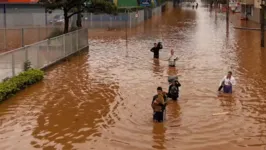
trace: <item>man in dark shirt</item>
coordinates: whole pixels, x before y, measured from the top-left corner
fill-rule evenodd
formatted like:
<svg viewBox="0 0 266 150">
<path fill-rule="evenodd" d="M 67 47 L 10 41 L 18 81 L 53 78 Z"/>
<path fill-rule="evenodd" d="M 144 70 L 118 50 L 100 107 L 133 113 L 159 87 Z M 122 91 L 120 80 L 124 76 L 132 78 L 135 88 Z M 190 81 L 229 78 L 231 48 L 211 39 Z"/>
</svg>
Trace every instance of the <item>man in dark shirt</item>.
<svg viewBox="0 0 266 150">
<path fill-rule="evenodd" d="M 167 96 L 166 93 L 163 92 L 162 87 L 158 87 L 157 89 L 157 93 L 153 98 L 152 103 L 151 105 L 154 111 L 153 116 L 153 120 L 156 122 L 163 122 L 164 120 L 164 115 L 166 107 Z M 163 96 L 165 104 L 160 104 L 161 108 L 162 107 L 161 111 L 155 111 L 154 104 L 154 103 L 157 99 L 159 94 L 163 94 Z"/>
<path fill-rule="evenodd" d="M 154 58 L 160 59 L 159 58 L 159 53 L 160 49 L 162 49 L 163 48 L 161 43 L 159 41 L 158 45 L 157 43 L 154 43 L 154 46 L 150 51 L 154 53 Z"/>
</svg>

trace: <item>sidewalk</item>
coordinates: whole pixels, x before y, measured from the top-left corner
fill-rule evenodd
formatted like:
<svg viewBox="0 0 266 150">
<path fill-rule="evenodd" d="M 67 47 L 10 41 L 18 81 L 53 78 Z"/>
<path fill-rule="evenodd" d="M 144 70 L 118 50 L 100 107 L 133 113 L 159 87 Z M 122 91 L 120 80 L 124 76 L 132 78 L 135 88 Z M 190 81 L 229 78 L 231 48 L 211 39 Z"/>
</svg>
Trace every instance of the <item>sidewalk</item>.
<svg viewBox="0 0 266 150">
<path fill-rule="evenodd" d="M 230 22 L 232 23 L 234 28 L 236 29 L 245 30 L 258 30 L 259 32 L 260 28 L 260 24 L 249 20 L 241 20 L 241 14 L 239 13 L 232 14 L 231 12 L 229 19 L 230 17 Z"/>
</svg>

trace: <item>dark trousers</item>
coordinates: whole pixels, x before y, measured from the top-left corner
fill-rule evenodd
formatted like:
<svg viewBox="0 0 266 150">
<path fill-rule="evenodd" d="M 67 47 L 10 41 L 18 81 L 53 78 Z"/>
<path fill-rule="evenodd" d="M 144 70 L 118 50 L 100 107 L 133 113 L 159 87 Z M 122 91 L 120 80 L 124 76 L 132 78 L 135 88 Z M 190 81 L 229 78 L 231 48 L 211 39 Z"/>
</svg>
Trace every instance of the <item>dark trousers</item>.
<svg viewBox="0 0 266 150">
<path fill-rule="evenodd" d="M 169 94 L 171 93 L 168 93 L 168 97 L 171 98 L 171 99 L 176 101 L 179 97 L 179 94 L 175 95 Z"/>
<path fill-rule="evenodd" d="M 173 101 L 174 99 L 176 101 L 179 97 L 179 95 L 176 95 L 171 97 Z"/>
<path fill-rule="evenodd" d="M 153 120 L 157 122 L 163 122 L 164 120 L 164 111 L 160 112 L 154 112 L 153 115 Z"/>
<path fill-rule="evenodd" d="M 154 55 L 154 59 L 155 58 L 159 59 L 159 55 Z"/>
<path fill-rule="evenodd" d="M 232 86 L 224 86 L 223 89 L 224 93 L 230 93 L 228 94 L 232 93 Z"/>
</svg>

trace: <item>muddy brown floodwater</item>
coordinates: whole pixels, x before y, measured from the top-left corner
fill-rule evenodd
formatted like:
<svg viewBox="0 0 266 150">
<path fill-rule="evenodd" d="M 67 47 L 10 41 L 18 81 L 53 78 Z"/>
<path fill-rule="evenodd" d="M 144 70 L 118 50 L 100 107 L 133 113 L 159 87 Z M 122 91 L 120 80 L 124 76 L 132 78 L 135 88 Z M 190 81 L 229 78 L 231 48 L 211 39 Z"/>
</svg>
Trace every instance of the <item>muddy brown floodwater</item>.
<svg viewBox="0 0 266 150">
<path fill-rule="evenodd" d="M 126 150 L 170 149 L 181 150 L 266 150 L 266 108 L 265 104 L 266 94 L 265 90 L 266 80 L 266 50 L 259 47 L 260 39 L 259 31 L 242 31 L 233 29 L 233 24 L 230 24 L 229 33 L 226 34 L 225 14 L 209 12 L 207 8 L 201 8 L 194 10 L 188 8 L 174 9 L 130 31 L 128 41 L 128 57 L 126 57 L 126 48 L 124 32 L 106 32 L 105 36 L 98 34 L 91 34 L 90 41 L 90 52 L 82 52 L 66 61 L 49 69 L 44 81 L 29 88 L 19 93 L 14 97 L 0 104 L 0 150 L 30 150 L 37 149 L 52 150 L 56 149 L 73 150 L 86 150 L 90 149 L 105 150 L 109 149 Z M 172 101 L 167 107 L 166 120 L 164 124 L 153 124 L 152 119 L 151 99 L 156 92 L 157 86 L 162 86 L 166 91 L 168 86 L 167 75 L 178 73 L 181 84 L 180 99 L 177 103 Z M 217 97 L 217 90 L 220 79 L 225 75 L 228 70 L 232 70 L 237 81 L 237 85 L 232 96 Z M 150 49 L 154 42 L 161 41 L 165 47 L 161 52 L 161 57 L 159 61 L 153 61 Z M 172 47 L 180 58 L 175 69 L 168 69 L 166 59 Z M 212 115 L 220 112 L 230 112 L 226 115 Z"/>
</svg>

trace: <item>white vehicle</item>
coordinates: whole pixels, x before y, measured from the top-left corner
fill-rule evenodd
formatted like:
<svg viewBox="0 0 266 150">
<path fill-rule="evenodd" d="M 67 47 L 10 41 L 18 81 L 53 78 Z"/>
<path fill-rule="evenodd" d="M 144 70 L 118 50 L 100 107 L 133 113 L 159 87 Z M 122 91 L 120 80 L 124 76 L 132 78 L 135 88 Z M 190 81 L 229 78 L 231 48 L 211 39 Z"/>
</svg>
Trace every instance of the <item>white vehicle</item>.
<svg viewBox="0 0 266 150">
<path fill-rule="evenodd" d="M 50 24 L 63 24 L 65 22 L 64 17 L 63 15 L 58 15 L 54 16 L 54 17 L 50 22 Z"/>
</svg>

